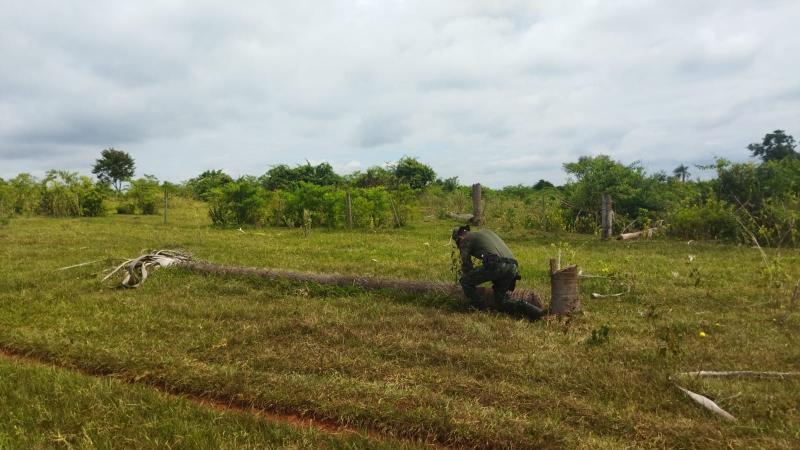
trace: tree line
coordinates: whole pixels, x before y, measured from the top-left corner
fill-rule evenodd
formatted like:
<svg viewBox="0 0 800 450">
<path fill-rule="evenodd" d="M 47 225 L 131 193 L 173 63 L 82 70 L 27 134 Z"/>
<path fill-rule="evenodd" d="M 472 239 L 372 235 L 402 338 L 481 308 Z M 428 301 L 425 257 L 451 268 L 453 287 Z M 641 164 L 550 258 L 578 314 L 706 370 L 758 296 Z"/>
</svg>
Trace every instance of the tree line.
<svg viewBox="0 0 800 450">
<path fill-rule="evenodd" d="M 208 170 L 178 185 L 162 182 L 147 174 L 134 180 L 135 160 L 125 152 L 111 148 L 103 151 L 91 170 L 98 181 L 74 173 L 52 170 L 40 181 L 26 173 L 0 183 L 0 217 L 30 214 L 58 216 L 96 216 L 116 212 L 122 214 L 157 214 L 163 190 L 207 202 L 211 221 L 218 226 L 265 225 L 317 227 L 381 227 L 405 225 L 418 213 L 445 217 L 448 211 L 468 211 L 469 187 L 459 185 L 458 177 L 439 179 L 433 168 L 409 156 L 392 163 L 345 175 L 337 174 L 329 163 L 272 166 L 260 176 L 243 176 L 235 179 L 221 170 Z M 708 180 L 692 179 L 692 169 L 682 163 L 669 174 L 662 172 L 648 174 L 640 163 L 624 164 L 605 155 L 582 157 L 563 166 L 570 180 L 560 187 L 541 179 L 535 184 L 484 190 L 488 224 L 500 228 L 595 233 L 599 232 L 601 196 L 610 193 L 614 202 L 616 232 L 645 227 L 663 220 L 668 234 L 682 238 L 750 242 L 754 239 L 766 246 L 800 245 L 800 162 L 794 138 L 780 129 L 745 147 L 756 160 L 738 164 L 718 157 L 712 165 L 694 167 L 713 174 Z"/>
</svg>

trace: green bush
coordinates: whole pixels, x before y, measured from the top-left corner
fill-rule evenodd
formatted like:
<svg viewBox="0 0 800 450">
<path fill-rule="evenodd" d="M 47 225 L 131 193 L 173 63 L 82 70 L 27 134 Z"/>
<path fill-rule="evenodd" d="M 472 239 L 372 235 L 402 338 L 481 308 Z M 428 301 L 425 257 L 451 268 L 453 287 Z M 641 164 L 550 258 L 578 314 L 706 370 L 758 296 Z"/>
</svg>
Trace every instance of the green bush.
<svg viewBox="0 0 800 450">
<path fill-rule="evenodd" d="M 106 215 L 107 212 L 105 202 L 107 196 L 104 190 L 92 184 L 91 184 L 82 188 L 79 195 L 81 211 L 81 215 L 87 217 L 97 217 Z"/>
<path fill-rule="evenodd" d="M 158 206 L 163 200 L 163 195 L 158 181 L 153 175 L 145 175 L 144 177 L 130 182 L 130 188 L 126 194 L 126 199 L 135 206 L 135 207 L 141 214 L 152 215 L 158 214 Z"/>
<path fill-rule="evenodd" d="M 208 195 L 209 203 L 209 216 L 214 226 L 262 225 L 265 221 L 265 208 L 268 198 L 267 192 L 254 180 L 247 178 L 240 179 L 212 189 Z"/>
<path fill-rule="evenodd" d="M 117 214 L 121 214 L 126 215 L 135 214 L 136 210 L 136 208 L 134 204 L 130 203 L 124 203 L 116 207 Z"/>
<path fill-rule="evenodd" d="M 677 237 L 685 239 L 702 239 L 739 240 L 742 230 L 730 208 L 725 203 L 717 201 L 709 201 L 702 205 L 683 207 L 673 212 L 668 220 L 668 234 Z"/>
</svg>

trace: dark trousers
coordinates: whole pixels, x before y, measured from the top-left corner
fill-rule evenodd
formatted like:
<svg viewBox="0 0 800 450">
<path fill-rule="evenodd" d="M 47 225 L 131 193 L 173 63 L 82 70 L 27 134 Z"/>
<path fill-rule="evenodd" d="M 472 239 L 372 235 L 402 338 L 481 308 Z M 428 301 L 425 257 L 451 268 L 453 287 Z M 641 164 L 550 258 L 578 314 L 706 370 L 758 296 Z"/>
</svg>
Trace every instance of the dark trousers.
<svg viewBox="0 0 800 450">
<path fill-rule="evenodd" d="M 474 308 L 483 310 L 486 306 L 477 295 L 477 286 L 483 283 L 491 281 L 496 306 L 502 311 L 514 315 L 522 315 L 531 320 L 535 320 L 541 317 L 543 311 L 534 305 L 518 300 L 511 299 L 507 294 L 514 287 L 518 270 L 516 264 L 501 262 L 491 267 L 481 266 L 463 275 L 459 280 L 465 295 Z"/>
<path fill-rule="evenodd" d="M 513 286 L 517 272 L 517 268 L 516 264 L 510 263 L 498 263 L 491 267 L 480 266 L 465 274 L 460 279 L 460 283 L 463 289 L 465 296 L 470 300 L 471 306 L 480 309 L 485 307 L 477 294 L 477 286 L 486 282 L 492 282 L 492 286 L 494 293 L 494 298 L 497 305 L 501 305 L 507 293 Z"/>
</svg>

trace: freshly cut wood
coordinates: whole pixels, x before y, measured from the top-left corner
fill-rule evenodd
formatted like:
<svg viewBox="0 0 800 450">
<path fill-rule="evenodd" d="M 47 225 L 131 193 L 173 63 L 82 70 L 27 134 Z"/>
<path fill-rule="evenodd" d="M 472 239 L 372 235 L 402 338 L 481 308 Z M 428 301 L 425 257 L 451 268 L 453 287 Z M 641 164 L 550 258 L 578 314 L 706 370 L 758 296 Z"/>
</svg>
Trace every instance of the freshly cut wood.
<svg viewBox="0 0 800 450">
<path fill-rule="evenodd" d="M 788 372 L 766 371 L 698 371 L 694 372 L 686 372 L 680 373 L 677 375 L 695 377 L 746 377 L 769 378 L 781 378 L 800 377 L 800 372 Z"/>
<path fill-rule="evenodd" d="M 559 269 L 556 259 L 550 259 L 551 277 L 551 298 L 550 313 L 558 315 L 570 314 L 581 310 L 580 299 L 578 295 L 578 267 L 574 265 L 561 269 Z"/>
<path fill-rule="evenodd" d="M 460 213 L 448 212 L 448 216 L 459 221 L 464 222 L 470 222 L 474 216 L 472 215 L 474 214 L 464 213 Z"/>
<path fill-rule="evenodd" d="M 730 421 L 737 421 L 737 419 L 729 413 L 718 406 L 715 402 L 708 398 L 702 395 L 693 392 L 680 386 L 676 385 L 679 389 L 687 394 L 691 399 L 705 408 L 726 419 Z"/>
</svg>

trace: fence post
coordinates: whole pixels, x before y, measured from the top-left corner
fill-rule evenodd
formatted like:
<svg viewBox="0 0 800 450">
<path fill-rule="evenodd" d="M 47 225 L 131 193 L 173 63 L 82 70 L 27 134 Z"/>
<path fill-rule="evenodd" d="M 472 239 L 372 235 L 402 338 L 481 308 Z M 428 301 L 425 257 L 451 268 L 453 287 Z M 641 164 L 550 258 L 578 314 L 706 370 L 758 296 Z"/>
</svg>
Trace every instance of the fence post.
<svg viewBox="0 0 800 450">
<path fill-rule="evenodd" d="M 164 224 L 167 224 L 168 204 L 168 190 L 166 184 L 164 187 Z"/>
<path fill-rule="evenodd" d="M 351 197 L 350 192 L 348 191 L 345 198 L 346 202 L 346 211 L 348 228 L 352 228 L 353 226 L 352 208 Z"/>
<path fill-rule="evenodd" d="M 614 214 L 613 209 L 613 203 L 610 194 L 606 193 L 602 196 L 601 224 L 602 232 L 602 239 L 610 239 L 612 234 L 613 228 L 613 218 Z"/>
<path fill-rule="evenodd" d="M 471 194 L 473 206 L 473 216 L 470 222 L 475 225 L 481 225 L 483 221 L 482 213 L 481 200 L 481 183 L 477 183 L 472 185 L 472 189 Z"/>
</svg>

